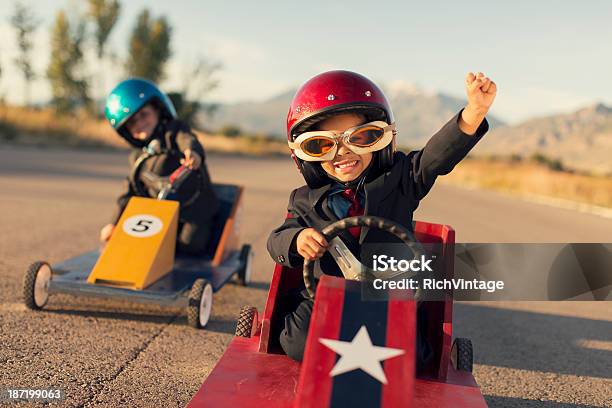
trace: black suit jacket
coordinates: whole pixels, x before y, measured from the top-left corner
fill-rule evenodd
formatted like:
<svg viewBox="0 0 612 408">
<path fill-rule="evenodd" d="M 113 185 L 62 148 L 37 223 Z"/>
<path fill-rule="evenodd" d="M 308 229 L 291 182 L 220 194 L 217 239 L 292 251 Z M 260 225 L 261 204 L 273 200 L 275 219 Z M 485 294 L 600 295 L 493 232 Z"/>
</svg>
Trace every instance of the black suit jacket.
<svg viewBox="0 0 612 408">
<path fill-rule="evenodd" d="M 460 130 L 458 123 L 461 111 L 430 139 L 422 150 L 407 153 L 397 152 L 394 157 L 394 164 L 390 170 L 369 181 L 364 184 L 366 200 L 365 205 L 365 215 L 379 216 L 397 222 L 412 231 L 413 213 L 420 202 L 430 190 L 438 176 L 448 174 L 469 152 L 488 130 L 488 124 L 485 119 L 474 135 L 467 135 Z M 303 259 L 296 251 L 296 237 L 302 229 L 310 227 L 320 230 L 338 219 L 328 206 L 327 194 L 331 186 L 331 179 L 329 184 L 314 190 L 305 185 L 291 192 L 288 207 L 290 217 L 270 234 L 267 244 L 268 251 L 276 262 L 288 267 L 301 267 Z M 385 232 L 363 227 L 358 242 L 346 230 L 339 235 L 352 252 L 359 258 L 361 245 L 400 242 L 397 238 Z M 332 257 L 327 252 L 315 266 L 315 276 L 319 277 L 323 272 L 330 275 L 343 276 Z"/>
</svg>

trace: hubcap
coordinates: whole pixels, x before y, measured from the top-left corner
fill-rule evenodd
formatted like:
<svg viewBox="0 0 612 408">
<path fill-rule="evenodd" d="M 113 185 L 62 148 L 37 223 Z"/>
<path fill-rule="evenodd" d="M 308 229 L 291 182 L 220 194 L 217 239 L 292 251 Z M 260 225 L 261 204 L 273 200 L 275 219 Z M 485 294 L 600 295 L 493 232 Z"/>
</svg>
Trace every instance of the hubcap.
<svg viewBox="0 0 612 408">
<path fill-rule="evenodd" d="M 35 304 L 39 307 L 43 307 L 47 303 L 49 295 L 48 290 L 49 286 L 49 282 L 51 278 L 51 270 L 49 266 L 44 263 L 39 269 L 36 275 L 34 286 L 34 298 Z"/>
<path fill-rule="evenodd" d="M 200 305 L 199 315 L 200 325 L 203 327 L 205 327 L 210 317 L 212 307 L 212 303 L 213 293 L 211 284 L 206 284 L 202 294 Z"/>
</svg>

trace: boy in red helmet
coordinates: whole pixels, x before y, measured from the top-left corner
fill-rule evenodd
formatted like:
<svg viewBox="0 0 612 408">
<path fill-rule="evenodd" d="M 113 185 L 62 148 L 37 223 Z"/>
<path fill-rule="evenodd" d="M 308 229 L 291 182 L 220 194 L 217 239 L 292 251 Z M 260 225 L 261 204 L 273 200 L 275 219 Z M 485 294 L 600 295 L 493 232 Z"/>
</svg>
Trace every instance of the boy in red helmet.
<svg viewBox="0 0 612 408">
<path fill-rule="evenodd" d="M 413 214 L 419 203 L 431 189 L 438 176 L 448 174 L 469 152 L 489 129 L 485 117 L 496 96 L 496 84 L 483 74 L 468 73 L 466 80 L 467 106 L 441 128 L 428 142 L 423 149 L 405 154 L 395 150 L 395 124 L 390 106 L 381 90 L 367 78 L 349 71 L 331 71 L 313 77 L 298 90 L 291 104 L 287 119 L 288 142 L 294 159 L 307 184 L 291 192 L 288 206 L 289 216 L 281 226 L 272 231 L 267 244 L 269 253 L 276 262 L 291 268 L 301 267 L 304 259 L 319 260 L 314 271 L 316 279 L 323 274 L 343 276 L 330 254 L 326 252 L 328 244 L 320 231 L 326 226 L 340 219 L 357 215 L 379 216 L 396 222 L 412 231 Z M 288 356 L 298 361 L 302 360 L 313 302 L 303 290 L 288 300 L 284 326 L 279 338 L 282 347 Z M 369 243 L 394 242 L 387 234 L 379 230 L 356 227 L 339 235 L 348 247 L 357 256 L 361 245 Z M 417 368 L 427 361 L 430 352 L 427 343 L 419 334 L 423 331 L 424 318 L 419 316 L 419 326 L 417 330 Z"/>
</svg>

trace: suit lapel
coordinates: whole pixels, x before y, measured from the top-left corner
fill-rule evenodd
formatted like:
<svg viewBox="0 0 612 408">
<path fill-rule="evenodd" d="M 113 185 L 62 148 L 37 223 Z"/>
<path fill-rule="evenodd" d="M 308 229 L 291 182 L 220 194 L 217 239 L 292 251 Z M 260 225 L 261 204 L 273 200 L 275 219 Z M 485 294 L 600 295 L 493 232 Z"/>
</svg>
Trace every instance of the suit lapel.
<svg viewBox="0 0 612 408">
<path fill-rule="evenodd" d="M 320 202 L 323 212 L 332 222 L 337 220 L 333 212 L 329 211 L 325 202 L 321 202 L 325 193 L 330 189 L 331 185 L 329 184 L 316 189 L 311 189 L 308 194 L 308 201 L 309 207 L 307 211 L 301 215 L 305 222 L 311 227 L 320 230 L 326 225 L 328 224 L 327 221 L 321 218 L 320 214 L 318 214 L 316 209 Z"/>
<path fill-rule="evenodd" d="M 322 200 L 321 205 L 321 207 L 324 213 L 328 218 L 330 220 L 333 222 L 338 221 L 339 219 L 330 207 L 328 202 L 329 196 L 327 196 Z"/>
<path fill-rule="evenodd" d="M 378 210 L 380 202 L 393 191 L 394 187 L 389 183 L 385 183 L 387 175 L 383 174 L 372 181 L 365 184 L 365 208 L 364 215 L 369 215 L 376 216 L 379 214 Z M 361 245 L 369 231 L 369 227 L 362 227 L 359 242 Z"/>
<path fill-rule="evenodd" d="M 331 188 L 331 184 L 327 184 L 323 186 L 315 189 L 310 189 L 308 195 L 309 193 L 309 202 L 313 207 L 316 206 L 321 199 L 325 192 L 326 192 Z"/>
</svg>

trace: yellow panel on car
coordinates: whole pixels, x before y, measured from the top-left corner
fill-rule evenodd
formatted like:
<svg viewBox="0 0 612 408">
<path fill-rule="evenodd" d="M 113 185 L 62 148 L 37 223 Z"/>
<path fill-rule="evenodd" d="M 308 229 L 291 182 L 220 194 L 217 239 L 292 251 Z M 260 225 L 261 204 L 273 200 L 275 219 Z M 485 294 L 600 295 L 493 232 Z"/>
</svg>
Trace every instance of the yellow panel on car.
<svg viewBox="0 0 612 408">
<path fill-rule="evenodd" d="M 178 225 L 179 203 L 175 201 L 149 199 L 151 198 L 132 197 L 129 202 L 116 226 L 115 230 L 88 278 L 88 283 L 135 289 L 144 289 L 171 271 L 174 263 L 176 238 Z"/>
</svg>

